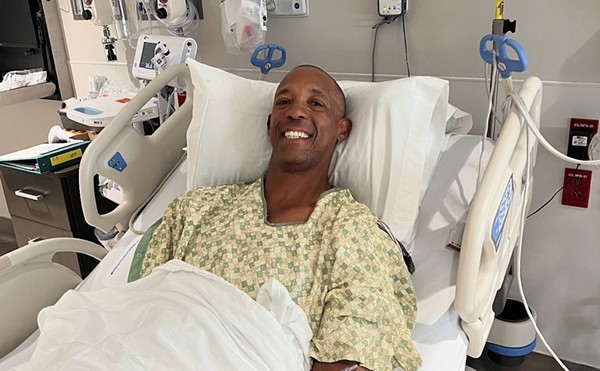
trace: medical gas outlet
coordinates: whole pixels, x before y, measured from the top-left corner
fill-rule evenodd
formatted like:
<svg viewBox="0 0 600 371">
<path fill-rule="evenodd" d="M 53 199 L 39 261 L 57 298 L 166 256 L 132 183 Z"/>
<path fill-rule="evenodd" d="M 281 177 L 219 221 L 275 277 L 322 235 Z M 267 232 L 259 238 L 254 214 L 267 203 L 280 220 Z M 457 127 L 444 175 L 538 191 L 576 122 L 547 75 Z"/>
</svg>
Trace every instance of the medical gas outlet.
<svg viewBox="0 0 600 371">
<path fill-rule="evenodd" d="M 101 40 L 101 44 L 105 50 L 105 56 L 108 61 L 116 61 L 117 57 L 115 53 L 115 45 L 116 39 L 111 36 L 109 25 L 113 23 L 113 9 L 110 3 L 106 0 L 83 0 L 83 6 L 82 17 L 87 20 L 89 20 L 96 26 L 102 27 L 103 36 Z"/>
<path fill-rule="evenodd" d="M 186 2 L 182 1 L 172 0 L 158 0 L 156 13 L 157 17 L 167 22 L 171 23 L 175 23 L 183 21 L 186 16 L 187 9 Z"/>
<path fill-rule="evenodd" d="M 407 0 L 378 0 L 378 11 L 379 15 L 383 17 L 388 16 L 397 16 L 401 15 L 405 13 L 407 9 Z"/>
<path fill-rule="evenodd" d="M 91 20 L 95 26 L 99 26 L 108 25 L 112 23 L 112 11 L 109 2 L 104 0 L 83 0 L 83 6 L 82 17 L 86 20 Z"/>
<path fill-rule="evenodd" d="M 308 0 L 266 0 L 266 7 L 269 15 L 274 16 L 308 16 L 309 13 L 308 8 Z"/>
</svg>

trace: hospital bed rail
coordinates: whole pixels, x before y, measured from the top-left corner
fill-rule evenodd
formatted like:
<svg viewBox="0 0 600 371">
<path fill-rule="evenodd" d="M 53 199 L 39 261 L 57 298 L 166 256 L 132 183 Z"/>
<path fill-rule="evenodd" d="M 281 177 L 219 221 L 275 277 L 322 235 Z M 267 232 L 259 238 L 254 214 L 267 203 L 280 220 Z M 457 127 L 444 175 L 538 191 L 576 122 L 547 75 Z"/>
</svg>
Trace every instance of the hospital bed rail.
<svg viewBox="0 0 600 371">
<path fill-rule="evenodd" d="M 184 154 L 186 143 L 186 134 L 192 115 L 193 90 L 189 70 L 185 64 L 171 66 L 163 71 L 134 97 L 87 148 L 80 165 L 79 176 L 82 207 L 86 222 L 105 233 L 109 233 L 114 227 L 120 233 L 124 233 L 129 227 L 129 219 L 143 203 L 147 201 Z M 145 104 L 177 76 L 186 81 L 186 101 L 151 135 L 146 136 L 136 130 L 132 124 L 132 117 L 140 111 Z M 96 175 L 101 175 L 117 183 L 123 195 L 123 201 L 110 212 L 101 215 L 98 210 L 95 197 L 88 197 L 95 194 L 95 184 L 94 180 Z"/>
<path fill-rule="evenodd" d="M 167 69 L 138 94 L 115 118 L 91 144 L 84 154 L 80 171 L 80 183 L 84 212 L 87 222 L 106 232 L 115 227 L 121 231 L 126 231 L 131 216 L 150 195 L 177 162 L 180 156 L 179 149 L 186 146 L 186 132 L 192 117 L 192 85 L 187 66 L 181 65 Z M 490 330 L 494 315 L 492 308 L 493 299 L 502 282 L 520 233 L 519 216 L 521 210 L 528 207 L 530 196 L 523 194 L 525 177 L 527 152 L 531 158 L 530 167 L 535 163 L 536 142 L 533 134 L 529 136 L 529 146 L 526 142 L 526 129 L 522 115 L 513 108 L 506 120 L 471 206 L 464 234 L 457 275 L 455 307 L 461 319 L 463 328 L 469 339 L 467 354 L 476 358 L 480 355 Z M 177 76 L 185 78 L 187 86 L 187 100 L 157 131 L 154 135 L 146 137 L 137 132 L 131 124 L 131 119 L 138 110 L 167 83 Z M 124 202 L 111 212 L 103 215 L 98 214 L 93 195 L 95 191 L 93 178 L 98 173 L 118 183 L 124 191 Z M 539 127 L 542 86 L 538 78 L 529 78 L 521 87 L 520 94 L 535 121 Z M 496 241 L 492 241 L 491 232 L 494 225 L 499 226 L 497 212 L 502 201 L 510 198 L 510 207 L 503 209 L 507 213 Z M 118 151 L 127 163 L 127 167 L 121 172 L 108 165 Z M 6 260 L 0 260 L 0 275 L 6 264 Z M 7 346 L 0 349 L 0 357 L 7 350 Z M 59 296 L 52 300 L 48 299 L 49 304 L 54 303 Z M 53 242 L 55 248 L 61 244 Z M 168 152 L 168 146 L 175 149 Z M 8 317 L 0 317 L 5 322 Z M 19 297 L 14 295 L 2 297 Z"/>
<path fill-rule="evenodd" d="M 0 358 L 12 350 L 21 343 L 37 329 L 37 317 L 40 310 L 47 306 L 54 304 L 67 290 L 75 288 L 83 279 L 69 268 L 51 261 L 55 254 L 61 252 L 72 252 L 83 253 L 100 261 L 108 252 L 101 246 L 85 240 L 70 238 L 53 238 L 46 240 L 33 242 L 0 257 L 0 296 L 2 300 L 0 307 Z"/>
<path fill-rule="evenodd" d="M 472 357 L 477 358 L 481 355 L 490 331 L 494 318 L 493 304 L 495 296 L 503 283 L 512 258 L 512 254 L 522 232 L 521 223 L 522 208 L 528 209 L 532 192 L 526 192 L 526 183 L 529 182 L 529 190 L 533 181 L 532 173 L 538 142 L 525 122 L 524 116 L 514 105 L 503 124 L 501 132 L 470 207 L 462 242 L 457 274 L 455 308 L 461 319 L 462 327 L 469 339 L 467 354 Z M 530 77 L 522 85 L 519 93 L 536 125 L 539 127 L 542 96 L 542 83 L 537 77 Z"/>
</svg>

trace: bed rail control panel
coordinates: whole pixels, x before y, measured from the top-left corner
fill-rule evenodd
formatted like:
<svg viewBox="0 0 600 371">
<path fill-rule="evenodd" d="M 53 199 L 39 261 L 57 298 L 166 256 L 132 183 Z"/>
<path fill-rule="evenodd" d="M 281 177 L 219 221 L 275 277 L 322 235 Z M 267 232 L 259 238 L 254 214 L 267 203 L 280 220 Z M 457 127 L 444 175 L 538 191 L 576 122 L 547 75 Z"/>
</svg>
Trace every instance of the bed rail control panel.
<svg viewBox="0 0 600 371">
<path fill-rule="evenodd" d="M 398 16 L 406 13 L 408 0 L 378 0 L 378 11 L 379 15 L 383 17 L 388 16 Z"/>
<path fill-rule="evenodd" d="M 123 157 L 120 152 L 116 152 L 113 156 L 108 162 L 108 166 L 118 171 L 118 172 L 122 172 L 127 166 L 127 163 Z"/>
</svg>

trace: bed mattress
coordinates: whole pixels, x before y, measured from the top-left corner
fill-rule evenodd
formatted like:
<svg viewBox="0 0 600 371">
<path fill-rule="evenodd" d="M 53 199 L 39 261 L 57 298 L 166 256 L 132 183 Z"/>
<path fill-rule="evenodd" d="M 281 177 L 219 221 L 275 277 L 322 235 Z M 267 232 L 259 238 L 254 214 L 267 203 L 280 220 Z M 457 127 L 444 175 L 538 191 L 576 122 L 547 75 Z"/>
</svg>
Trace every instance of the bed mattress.
<svg viewBox="0 0 600 371">
<path fill-rule="evenodd" d="M 481 152 L 481 137 L 470 135 L 453 135 L 441 157 L 420 209 L 418 221 L 418 228 L 413 255 L 416 270 L 412 276 L 418 302 L 418 313 L 416 326 L 412 336 L 423 359 L 423 365 L 420 370 L 426 371 L 447 370 L 464 370 L 465 365 L 468 340 L 460 325 L 460 319 L 453 306 L 456 283 L 456 274 L 459 256 L 458 251 L 446 247 L 448 243 L 462 233 L 470 201 L 475 193 Z M 486 164 L 493 149 L 492 143 L 486 142 L 481 163 Z"/>
<path fill-rule="evenodd" d="M 470 200 L 475 192 L 481 149 L 481 137 L 469 135 L 451 135 L 441 157 L 420 209 L 413 256 L 416 268 L 413 278 L 419 308 L 416 326 L 412 336 L 423 359 L 422 370 L 464 370 L 468 340 L 460 326 L 460 320 L 453 307 L 458 259 L 458 252 L 445 247 L 453 236 L 461 231 Z M 77 289 L 87 291 L 125 283 L 136 246 L 141 237 L 128 231 L 92 273 Z M 146 229 L 160 217 L 167 204 L 177 195 L 185 191 L 186 175 L 185 161 L 143 211 L 134 224 L 137 229 Z M 0 369 L 7 369 L 28 360 L 31 356 L 37 335 L 35 333 L 0 362 Z M 484 164 L 492 151 L 492 144 L 486 144 L 483 157 Z"/>
</svg>

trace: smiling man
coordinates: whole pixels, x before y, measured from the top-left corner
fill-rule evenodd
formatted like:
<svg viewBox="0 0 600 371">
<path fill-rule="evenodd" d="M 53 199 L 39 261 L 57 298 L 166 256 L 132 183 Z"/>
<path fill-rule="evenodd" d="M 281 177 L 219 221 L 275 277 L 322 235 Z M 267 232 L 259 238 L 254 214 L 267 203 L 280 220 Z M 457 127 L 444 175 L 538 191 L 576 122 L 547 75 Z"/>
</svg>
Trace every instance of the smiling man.
<svg viewBox="0 0 600 371">
<path fill-rule="evenodd" d="M 355 201 L 349 191 L 330 185 L 327 173 L 335 146 L 350 135 L 353 123 L 347 118 L 344 94 L 334 79 L 315 66 L 300 66 L 288 73 L 277 88 L 271 114 L 267 120 L 267 128 L 273 151 L 265 176 L 252 183 L 201 188 L 182 194 L 171 203 L 157 227 L 149 231 L 139 244 L 149 241 L 140 269 L 140 277 L 149 274 L 153 268 L 172 259 L 179 259 L 221 276 L 255 299 L 261 285 L 270 278 L 278 279 L 288 290 L 293 300 L 304 310 L 313 333 L 310 348 L 314 371 L 335 370 L 390 370 L 395 366 L 401 366 L 406 370 L 417 370 L 421 361 L 411 339 L 416 313 L 416 302 L 409 274 L 398 249 L 388 236 L 379 229 L 376 218 L 366 206 Z"/>
<path fill-rule="evenodd" d="M 267 203 L 268 218 L 270 222 L 295 222 L 307 220 L 321 194 L 331 189 L 327 174 L 332 155 L 336 144 L 346 139 L 351 131 L 352 123 L 345 115 L 345 99 L 342 91 L 334 80 L 321 70 L 311 66 L 300 66 L 290 72 L 282 81 L 276 90 L 272 112 L 267 121 L 268 132 L 273 150 L 265 178 L 265 196 Z"/>
</svg>

